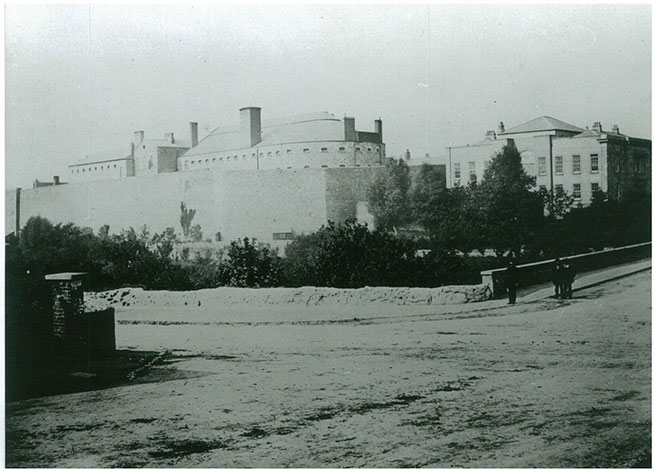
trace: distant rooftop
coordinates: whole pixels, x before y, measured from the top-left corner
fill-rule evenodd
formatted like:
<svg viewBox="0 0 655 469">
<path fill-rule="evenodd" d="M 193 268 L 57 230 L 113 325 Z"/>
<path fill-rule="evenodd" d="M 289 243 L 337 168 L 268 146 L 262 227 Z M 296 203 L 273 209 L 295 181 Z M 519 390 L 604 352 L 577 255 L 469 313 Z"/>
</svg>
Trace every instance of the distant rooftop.
<svg viewBox="0 0 655 469">
<path fill-rule="evenodd" d="M 344 122 L 331 113 L 323 111 L 319 112 L 277 119 L 262 120 L 262 140 L 254 147 L 291 143 L 319 141 L 344 141 Z M 186 152 L 184 156 L 191 156 L 225 151 L 242 149 L 240 137 L 240 124 L 218 127 L 199 142 L 197 146 Z"/>
<path fill-rule="evenodd" d="M 549 116 L 541 116 L 534 119 L 504 131 L 501 135 L 520 133 L 536 132 L 545 131 L 560 130 L 577 133 L 581 133 L 585 130 Z"/>
</svg>

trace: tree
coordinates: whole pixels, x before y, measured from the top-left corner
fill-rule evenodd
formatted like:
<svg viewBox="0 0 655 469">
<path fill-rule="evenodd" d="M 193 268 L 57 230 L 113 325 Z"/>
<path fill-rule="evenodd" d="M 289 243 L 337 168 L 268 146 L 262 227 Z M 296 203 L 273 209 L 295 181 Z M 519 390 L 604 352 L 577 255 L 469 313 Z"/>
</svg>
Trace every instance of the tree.
<svg viewBox="0 0 655 469">
<path fill-rule="evenodd" d="M 442 175 L 435 166 L 422 165 L 421 169 L 412 182 L 409 198 L 413 220 L 425 230 L 431 242 L 433 249 L 451 251 L 457 249 L 465 252 L 480 247 L 477 219 L 480 217 L 474 189 L 467 187 L 457 187 L 450 189 L 445 188 Z"/>
<path fill-rule="evenodd" d="M 543 220 L 543 203 L 540 195 L 531 190 L 535 185 L 535 178 L 528 175 L 521 164 L 521 157 L 514 144 L 508 144 L 495 156 L 484 173 L 483 179 L 479 186 L 479 201 L 482 213 L 479 225 L 483 228 L 482 232 L 485 243 L 495 251 L 498 256 L 503 256 L 509 252 L 516 256 L 520 255 L 524 246 L 531 244 L 538 233 L 539 226 Z"/>
<path fill-rule="evenodd" d="M 277 254 L 266 247 L 260 247 L 247 238 L 232 241 L 225 254 L 224 260 L 218 266 L 218 276 L 220 284 L 236 287 L 264 287 L 277 286 L 281 278 L 281 271 L 280 262 Z"/>
<path fill-rule="evenodd" d="M 546 189 L 541 189 L 539 192 L 542 198 L 547 215 L 551 219 L 560 219 L 571 209 L 575 200 L 564 191 L 549 191 Z"/>
<path fill-rule="evenodd" d="M 168 258 L 174 249 L 175 244 L 179 243 L 179 240 L 175 232 L 174 228 L 168 227 L 161 233 L 156 233 L 150 241 L 151 245 L 155 247 L 156 250 L 160 257 L 164 258 Z"/>
<path fill-rule="evenodd" d="M 370 212 L 374 215 L 377 227 L 385 230 L 398 228 L 407 224 L 410 220 L 411 215 L 408 196 L 411 180 L 408 165 L 402 160 L 389 159 L 384 171 L 375 178 L 368 190 L 367 194 Z"/>
<path fill-rule="evenodd" d="M 189 236 L 189 232 L 191 225 L 191 223 L 195 215 L 196 210 L 192 209 L 187 209 L 187 208 L 184 202 L 182 202 L 180 207 L 181 211 L 180 222 L 184 237 Z"/>
<path fill-rule="evenodd" d="M 191 240 L 195 242 L 199 242 L 203 240 L 203 235 L 201 227 L 199 224 L 197 224 L 188 229 L 188 235 L 191 239 Z"/>
<path fill-rule="evenodd" d="M 359 224 L 354 220 L 348 220 L 343 223 L 330 222 L 314 233 L 298 236 L 293 242 L 286 246 L 284 262 L 288 285 L 293 286 L 307 285 L 346 288 L 381 285 L 392 286 L 406 283 L 415 272 L 413 268 L 414 252 L 414 244 L 401 236 L 397 236 L 385 231 L 370 231 L 365 225 Z"/>
</svg>

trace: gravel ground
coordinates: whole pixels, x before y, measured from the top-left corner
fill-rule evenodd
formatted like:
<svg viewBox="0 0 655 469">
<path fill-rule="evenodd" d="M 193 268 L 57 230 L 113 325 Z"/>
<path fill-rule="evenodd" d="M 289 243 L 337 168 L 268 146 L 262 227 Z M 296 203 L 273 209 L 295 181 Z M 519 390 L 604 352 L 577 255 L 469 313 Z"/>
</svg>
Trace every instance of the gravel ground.
<svg viewBox="0 0 655 469">
<path fill-rule="evenodd" d="M 161 311 L 167 319 L 183 317 L 187 321 L 156 322 L 157 311 L 139 309 L 117 311 L 119 347 L 141 350 L 171 350 L 171 357 L 150 373 L 162 377 L 160 382 L 28 400 L 6 405 L 6 462 L 8 466 L 395 466 L 437 466 L 514 467 L 539 466 L 629 466 L 650 464 L 651 428 L 651 334 L 650 271 L 585 290 L 569 301 L 546 300 L 486 310 L 385 306 L 356 318 L 358 311 L 307 311 L 307 320 L 299 320 L 298 314 L 248 315 L 248 321 L 234 321 L 235 312 L 205 312 L 199 317 L 179 312 Z"/>
</svg>

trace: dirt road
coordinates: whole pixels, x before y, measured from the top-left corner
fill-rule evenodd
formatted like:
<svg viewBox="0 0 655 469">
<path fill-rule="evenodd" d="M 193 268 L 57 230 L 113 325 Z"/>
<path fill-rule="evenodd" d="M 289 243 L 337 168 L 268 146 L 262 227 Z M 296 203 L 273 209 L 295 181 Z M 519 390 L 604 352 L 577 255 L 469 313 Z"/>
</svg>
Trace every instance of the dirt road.
<svg viewBox="0 0 655 469">
<path fill-rule="evenodd" d="M 199 319 L 189 315 L 188 324 L 158 325 L 152 311 L 118 311 L 118 345 L 143 350 L 171 350 L 171 359 L 151 371 L 161 382 L 21 401 L 7 405 L 7 466 L 577 466 L 624 466 L 650 464 L 651 418 L 650 382 L 651 352 L 650 271 L 588 289 L 569 302 L 551 300 L 487 310 L 465 309 L 434 315 L 428 307 L 402 310 L 387 305 L 376 314 L 335 312 L 334 319 L 308 310 L 307 320 L 248 317 L 248 321 L 208 321 L 206 312 Z"/>
</svg>

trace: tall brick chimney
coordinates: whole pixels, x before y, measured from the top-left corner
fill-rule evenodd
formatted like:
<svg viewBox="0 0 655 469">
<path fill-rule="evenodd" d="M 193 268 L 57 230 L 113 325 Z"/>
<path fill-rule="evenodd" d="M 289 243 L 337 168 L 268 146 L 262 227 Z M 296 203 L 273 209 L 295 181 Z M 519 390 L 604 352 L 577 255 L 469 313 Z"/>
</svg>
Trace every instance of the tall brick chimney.
<svg viewBox="0 0 655 469">
<path fill-rule="evenodd" d="M 245 107 L 240 109 L 240 132 L 241 148 L 249 148 L 255 146 L 262 140 L 261 123 L 261 108 L 257 107 Z"/>
<path fill-rule="evenodd" d="M 355 130 L 355 119 L 351 117 L 344 117 L 344 141 L 357 141 L 357 133 Z"/>
<path fill-rule="evenodd" d="M 198 143 L 198 123 L 196 122 L 190 122 L 190 128 L 191 144 L 191 148 L 194 148 Z"/>
<path fill-rule="evenodd" d="M 602 127 L 601 122 L 595 122 L 592 128 L 593 128 L 593 130 L 600 132 L 602 132 Z"/>
<path fill-rule="evenodd" d="M 381 144 L 383 141 L 382 122 L 382 121 L 379 117 L 376 121 L 375 119 L 375 134 L 376 132 L 379 136 L 379 140 Z"/>
</svg>

